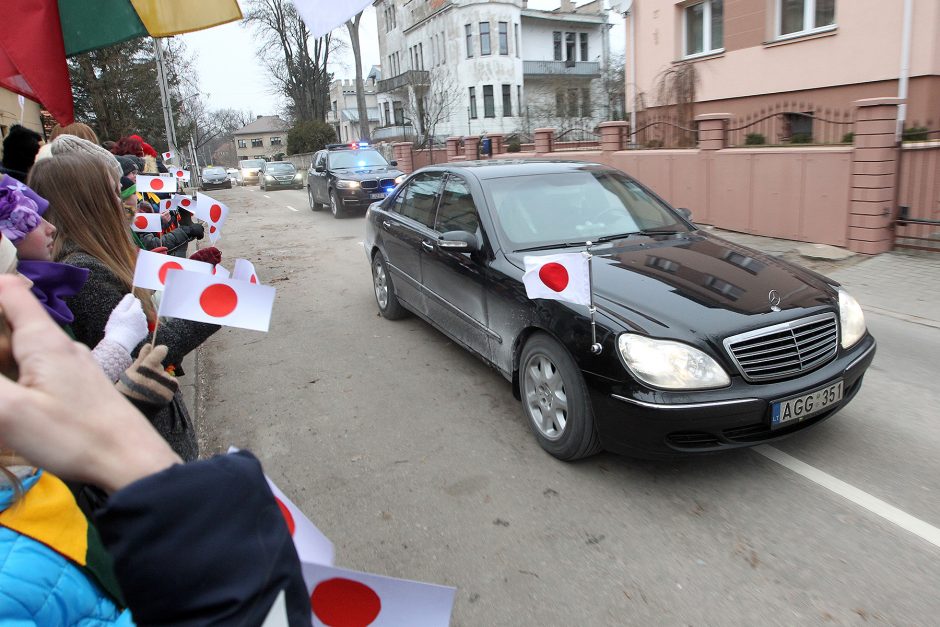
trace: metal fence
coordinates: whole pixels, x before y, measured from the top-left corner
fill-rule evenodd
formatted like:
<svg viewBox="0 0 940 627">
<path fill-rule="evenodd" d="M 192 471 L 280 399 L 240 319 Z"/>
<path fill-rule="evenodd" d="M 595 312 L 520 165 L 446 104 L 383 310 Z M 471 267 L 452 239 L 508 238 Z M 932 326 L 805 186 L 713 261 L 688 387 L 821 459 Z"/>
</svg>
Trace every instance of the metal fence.
<svg viewBox="0 0 940 627">
<path fill-rule="evenodd" d="M 852 144 L 853 138 L 854 112 L 849 110 L 819 109 L 805 103 L 783 102 L 743 116 L 736 116 L 729 122 L 727 146 L 753 146 L 770 145 L 777 146 L 819 144 L 825 145 Z"/>
</svg>

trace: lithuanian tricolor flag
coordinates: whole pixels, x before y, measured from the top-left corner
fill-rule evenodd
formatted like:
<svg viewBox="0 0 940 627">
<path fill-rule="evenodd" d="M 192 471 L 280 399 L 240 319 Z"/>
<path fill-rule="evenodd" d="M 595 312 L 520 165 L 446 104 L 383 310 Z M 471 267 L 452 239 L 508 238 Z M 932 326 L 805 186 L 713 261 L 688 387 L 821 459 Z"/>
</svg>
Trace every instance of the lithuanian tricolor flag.
<svg viewBox="0 0 940 627">
<path fill-rule="evenodd" d="M 105 47 L 141 36 L 165 37 L 199 30 L 241 19 L 242 15 L 237 0 L 16 0 L 3 7 L 3 17 L 0 21 L 0 86 L 43 103 L 61 125 L 73 122 L 73 110 L 71 89 L 65 58 L 69 56 Z"/>
</svg>

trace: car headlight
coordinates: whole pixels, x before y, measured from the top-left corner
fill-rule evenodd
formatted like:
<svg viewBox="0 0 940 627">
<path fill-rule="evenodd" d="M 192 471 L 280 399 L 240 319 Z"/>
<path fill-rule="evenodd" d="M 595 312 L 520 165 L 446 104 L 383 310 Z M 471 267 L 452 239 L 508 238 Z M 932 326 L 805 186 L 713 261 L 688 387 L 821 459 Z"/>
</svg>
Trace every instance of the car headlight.
<svg viewBox="0 0 940 627">
<path fill-rule="evenodd" d="M 301 180 L 302 178 L 302 174 L 299 172 L 298 171 L 295 175 L 294 179 L 297 180 Z"/>
<path fill-rule="evenodd" d="M 640 335 L 625 333 L 618 337 L 618 346 L 625 363 L 632 374 L 645 383 L 658 388 L 690 390 L 724 387 L 730 384 L 730 378 L 721 366 L 707 354 L 691 346 L 675 341 L 654 339 Z"/>
<path fill-rule="evenodd" d="M 396 185 L 400 185 L 405 179 L 405 175 L 400 175 L 394 179 L 394 181 Z"/>
<path fill-rule="evenodd" d="M 269 175 L 265 175 L 265 180 L 273 181 L 274 180 L 273 176 Z"/>
<path fill-rule="evenodd" d="M 360 184 L 358 181 L 346 180 L 338 180 L 336 183 L 338 188 L 348 189 L 352 189 L 359 188 Z"/>
<path fill-rule="evenodd" d="M 843 349 L 848 349 L 859 341 L 866 334 L 866 326 L 863 312 L 857 301 L 844 290 L 838 289 L 841 335 L 841 345 Z"/>
</svg>

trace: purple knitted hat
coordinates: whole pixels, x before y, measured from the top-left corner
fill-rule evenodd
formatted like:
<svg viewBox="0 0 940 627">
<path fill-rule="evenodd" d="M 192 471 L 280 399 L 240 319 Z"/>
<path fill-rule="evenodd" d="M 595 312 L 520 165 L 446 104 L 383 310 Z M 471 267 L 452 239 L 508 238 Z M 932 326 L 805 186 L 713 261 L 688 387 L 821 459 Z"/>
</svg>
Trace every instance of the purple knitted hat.
<svg viewBox="0 0 940 627">
<path fill-rule="evenodd" d="M 42 221 L 41 217 L 48 208 L 49 203 L 28 187 L 17 180 L 7 175 L 0 175 L 0 232 L 15 244 L 40 225 Z"/>
</svg>

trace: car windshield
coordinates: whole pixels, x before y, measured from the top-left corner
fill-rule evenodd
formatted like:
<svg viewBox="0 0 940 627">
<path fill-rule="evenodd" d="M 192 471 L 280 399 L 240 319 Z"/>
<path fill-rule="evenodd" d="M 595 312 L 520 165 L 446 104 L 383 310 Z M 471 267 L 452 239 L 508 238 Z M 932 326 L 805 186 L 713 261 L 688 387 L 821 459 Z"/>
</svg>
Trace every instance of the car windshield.
<svg viewBox="0 0 940 627">
<path fill-rule="evenodd" d="M 270 164 L 266 167 L 266 171 L 275 174 L 282 174 L 291 173 L 295 171 L 293 164 L 287 163 L 274 163 Z"/>
<path fill-rule="evenodd" d="M 255 169 L 260 168 L 265 161 L 260 159 L 255 160 L 244 160 L 239 162 L 240 168 L 245 169 Z"/>
<path fill-rule="evenodd" d="M 365 167 L 378 166 L 384 166 L 388 165 L 387 161 L 383 158 L 381 154 L 374 150 L 342 150 L 329 153 L 329 169 L 335 169 Z"/>
<path fill-rule="evenodd" d="M 208 175 L 226 175 L 226 170 L 220 167 L 208 167 L 203 169 L 202 176 L 204 177 Z"/>
<path fill-rule="evenodd" d="M 675 213 L 636 182 L 619 173 L 607 170 L 596 170 L 511 177 L 489 180 L 486 188 L 503 232 L 513 250 L 606 239 L 646 232 L 688 232 L 688 228 Z"/>
</svg>

